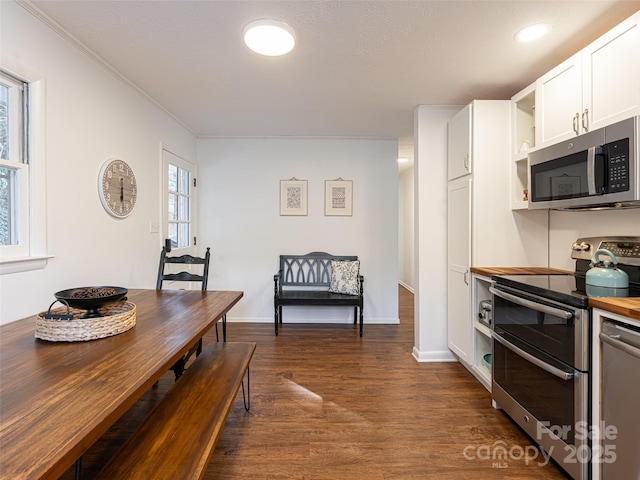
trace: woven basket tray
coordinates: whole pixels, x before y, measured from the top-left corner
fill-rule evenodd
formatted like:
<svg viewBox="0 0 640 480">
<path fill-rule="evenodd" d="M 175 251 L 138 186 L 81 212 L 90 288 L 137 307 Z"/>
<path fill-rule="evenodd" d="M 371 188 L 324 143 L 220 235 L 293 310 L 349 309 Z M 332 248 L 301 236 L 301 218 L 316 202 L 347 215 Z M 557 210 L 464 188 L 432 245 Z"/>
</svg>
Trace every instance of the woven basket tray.
<svg viewBox="0 0 640 480">
<path fill-rule="evenodd" d="M 86 310 L 71 308 L 69 312 L 73 314 L 73 320 L 53 320 L 44 318 L 45 313 L 62 314 L 67 312 L 66 307 L 56 309 L 38 314 L 36 320 L 35 338 L 55 342 L 61 341 L 70 342 L 94 340 L 123 333 L 133 327 L 136 323 L 136 305 L 130 302 L 122 301 L 106 305 L 100 309 L 104 316 L 84 319 L 79 318 Z"/>
</svg>

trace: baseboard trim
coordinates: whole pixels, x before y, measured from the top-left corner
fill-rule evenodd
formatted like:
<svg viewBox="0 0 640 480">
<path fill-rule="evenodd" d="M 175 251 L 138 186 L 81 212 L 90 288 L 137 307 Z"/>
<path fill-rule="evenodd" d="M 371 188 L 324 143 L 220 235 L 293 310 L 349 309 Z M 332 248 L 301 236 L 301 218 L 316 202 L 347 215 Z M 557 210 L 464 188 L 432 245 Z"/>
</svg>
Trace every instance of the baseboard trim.
<svg viewBox="0 0 640 480">
<path fill-rule="evenodd" d="M 413 294 L 415 295 L 415 291 L 414 288 L 404 282 L 400 280 L 397 282 L 403 287 Z"/>
<path fill-rule="evenodd" d="M 310 318 L 291 320 L 285 318 L 283 323 L 298 324 L 353 324 L 353 319 L 341 320 L 343 319 L 319 318 Z M 227 316 L 227 322 L 232 323 L 269 323 L 273 324 L 274 320 L 273 317 L 233 317 Z M 378 324 L 385 325 L 395 325 L 400 323 L 399 318 L 389 317 L 385 317 L 373 318 L 365 317 L 364 321 L 364 325 Z"/>
<path fill-rule="evenodd" d="M 412 356 L 419 362 L 456 362 L 459 360 L 449 351 L 419 351 L 415 346 L 413 349 Z"/>
</svg>

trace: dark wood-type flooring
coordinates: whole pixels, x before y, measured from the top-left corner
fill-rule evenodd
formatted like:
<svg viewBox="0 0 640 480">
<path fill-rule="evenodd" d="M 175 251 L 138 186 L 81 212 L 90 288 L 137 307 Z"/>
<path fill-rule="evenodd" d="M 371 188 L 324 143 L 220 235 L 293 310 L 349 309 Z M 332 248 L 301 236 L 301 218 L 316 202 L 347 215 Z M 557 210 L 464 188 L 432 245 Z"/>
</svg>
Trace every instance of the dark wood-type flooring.
<svg viewBox="0 0 640 480">
<path fill-rule="evenodd" d="M 521 479 L 542 480 L 567 478 L 556 465 L 539 465 L 545 461 L 529 439 L 503 413 L 492 408 L 490 393 L 459 363 L 417 363 L 411 354 L 414 343 L 413 314 L 413 294 L 400 286 L 399 325 L 366 325 L 361 339 L 355 325 L 311 325 L 285 323 L 280 335 L 275 338 L 272 324 L 228 323 L 228 341 L 257 341 L 257 348 L 251 364 L 251 412 L 245 412 L 239 393 L 212 458 L 204 479 L 457 479 Z M 83 457 L 83 479 L 89 479 L 124 440 L 173 382 L 173 372 L 168 372 L 157 387 L 147 392 Z M 205 336 L 205 341 L 215 341 L 215 331 Z M 71 468 L 62 478 L 73 479 Z M 523 452 L 536 453 L 523 458 Z"/>
</svg>

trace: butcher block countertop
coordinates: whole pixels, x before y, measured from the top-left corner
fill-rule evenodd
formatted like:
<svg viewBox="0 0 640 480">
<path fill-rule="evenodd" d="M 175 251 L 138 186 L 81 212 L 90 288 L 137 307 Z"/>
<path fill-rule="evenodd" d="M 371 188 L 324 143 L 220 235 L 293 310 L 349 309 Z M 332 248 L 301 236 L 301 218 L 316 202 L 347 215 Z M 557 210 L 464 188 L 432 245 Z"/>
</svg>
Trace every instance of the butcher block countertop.
<svg viewBox="0 0 640 480">
<path fill-rule="evenodd" d="M 604 310 L 640 321 L 640 297 L 632 297 L 628 298 L 589 298 L 589 305 L 591 307 L 598 308 Z"/>
<path fill-rule="evenodd" d="M 640 320 L 640 297 L 620 298 L 589 298 L 589 306 L 597 308 L 637 320 Z M 575 272 L 553 268 L 539 267 L 471 267 L 470 271 L 475 274 L 484 276 L 489 278 L 493 275 L 537 275 L 535 274 L 550 275 L 572 274 Z"/>
<path fill-rule="evenodd" d="M 538 267 L 470 267 L 470 272 L 488 277 L 495 275 L 534 275 L 539 274 L 544 275 L 571 274 L 574 272 L 554 268 Z"/>
</svg>

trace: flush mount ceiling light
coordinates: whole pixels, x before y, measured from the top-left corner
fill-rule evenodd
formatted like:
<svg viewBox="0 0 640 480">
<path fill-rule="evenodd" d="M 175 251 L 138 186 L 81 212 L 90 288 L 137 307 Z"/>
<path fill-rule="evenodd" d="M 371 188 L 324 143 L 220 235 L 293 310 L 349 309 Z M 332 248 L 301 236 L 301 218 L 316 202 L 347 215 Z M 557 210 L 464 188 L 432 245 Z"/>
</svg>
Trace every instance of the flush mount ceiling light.
<svg viewBox="0 0 640 480">
<path fill-rule="evenodd" d="M 516 41 L 523 42 L 528 42 L 536 40 L 542 37 L 547 34 L 550 29 L 550 25 L 540 23 L 542 24 L 537 24 L 531 25 L 520 30 L 514 37 Z"/>
<path fill-rule="evenodd" d="M 285 23 L 266 19 L 259 19 L 251 22 L 245 26 L 243 35 L 245 44 L 253 51 L 262 55 L 269 56 L 278 56 L 283 55 L 291 51 L 295 44 L 294 30 Z"/>
<path fill-rule="evenodd" d="M 397 159 L 397 162 L 400 163 L 408 163 L 409 161 L 409 159 L 405 157 L 401 157 Z"/>
</svg>

